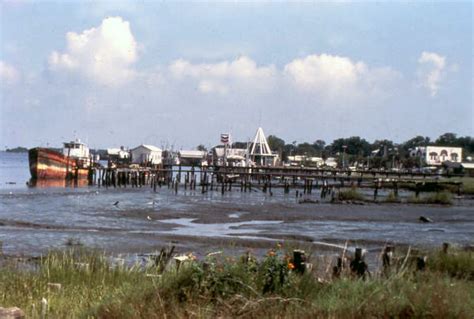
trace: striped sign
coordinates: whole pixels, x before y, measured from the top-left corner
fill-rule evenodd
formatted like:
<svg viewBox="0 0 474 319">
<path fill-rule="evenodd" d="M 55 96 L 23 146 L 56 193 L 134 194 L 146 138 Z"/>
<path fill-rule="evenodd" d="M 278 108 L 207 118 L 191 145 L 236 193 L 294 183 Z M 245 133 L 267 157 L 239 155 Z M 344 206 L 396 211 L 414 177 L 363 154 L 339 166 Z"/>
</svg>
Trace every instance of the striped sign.
<svg viewBox="0 0 474 319">
<path fill-rule="evenodd" d="M 220 137 L 221 143 L 226 144 L 228 144 L 230 141 L 230 134 L 226 133 L 222 133 L 224 134 L 221 134 L 221 139 Z"/>
</svg>

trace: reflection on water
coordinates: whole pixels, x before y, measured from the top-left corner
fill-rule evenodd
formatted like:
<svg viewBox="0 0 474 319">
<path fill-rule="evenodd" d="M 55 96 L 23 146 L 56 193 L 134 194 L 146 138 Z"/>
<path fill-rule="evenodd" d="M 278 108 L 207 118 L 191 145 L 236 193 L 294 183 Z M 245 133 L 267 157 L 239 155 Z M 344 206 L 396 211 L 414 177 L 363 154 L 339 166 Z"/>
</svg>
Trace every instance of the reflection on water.
<svg viewBox="0 0 474 319">
<path fill-rule="evenodd" d="M 267 220 L 263 221 L 259 220 L 254 220 L 241 222 L 223 223 L 215 223 L 209 224 L 195 223 L 196 219 L 188 218 L 179 218 L 175 219 L 169 219 L 161 220 L 161 222 L 179 225 L 173 229 L 162 233 L 169 233 L 178 235 L 195 236 L 218 237 L 223 237 L 234 236 L 241 234 L 258 233 L 262 230 L 261 228 L 257 229 L 253 226 L 266 226 L 280 224 L 283 222 L 279 220 Z"/>
<path fill-rule="evenodd" d="M 28 183 L 29 188 L 30 187 L 45 188 L 54 188 L 77 187 L 85 187 L 89 185 L 88 180 L 86 179 L 71 180 L 59 179 L 31 179 Z"/>
</svg>

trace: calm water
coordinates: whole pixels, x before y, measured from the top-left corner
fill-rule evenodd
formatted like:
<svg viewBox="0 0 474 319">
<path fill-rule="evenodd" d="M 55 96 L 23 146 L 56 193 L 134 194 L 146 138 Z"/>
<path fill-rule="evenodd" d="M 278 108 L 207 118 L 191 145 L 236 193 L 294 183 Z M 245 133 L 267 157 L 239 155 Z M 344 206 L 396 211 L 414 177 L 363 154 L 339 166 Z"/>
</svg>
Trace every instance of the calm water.
<svg viewBox="0 0 474 319">
<path fill-rule="evenodd" d="M 149 252 L 171 242 L 183 250 L 207 251 L 233 239 L 247 242 L 250 247 L 256 243 L 293 238 L 319 243 L 338 244 L 349 239 L 353 244 L 376 250 L 387 241 L 402 244 L 425 246 L 436 246 L 446 241 L 464 245 L 473 243 L 474 233 L 474 209 L 472 201 L 467 201 L 448 207 L 397 205 L 370 205 L 362 206 L 319 204 L 299 205 L 293 194 L 285 195 L 277 188 L 272 197 L 257 191 L 245 193 L 235 190 L 222 196 L 219 192 L 189 192 L 180 191 L 178 195 L 166 188 L 159 189 L 156 193 L 148 187 L 137 189 L 121 189 L 89 187 L 27 187 L 29 176 L 27 154 L 16 154 L 0 152 L 0 239 L 3 243 L 3 251 L 7 254 L 39 254 L 49 249 L 64 247 L 68 239 L 74 238 L 89 246 L 102 248 L 115 252 Z M 431 217 L 435 222 L 428 224 L 419 223 L 418 218 L 422 215 Z M 316 192 L 312 198 L 319 198 Z"/>
</svg>

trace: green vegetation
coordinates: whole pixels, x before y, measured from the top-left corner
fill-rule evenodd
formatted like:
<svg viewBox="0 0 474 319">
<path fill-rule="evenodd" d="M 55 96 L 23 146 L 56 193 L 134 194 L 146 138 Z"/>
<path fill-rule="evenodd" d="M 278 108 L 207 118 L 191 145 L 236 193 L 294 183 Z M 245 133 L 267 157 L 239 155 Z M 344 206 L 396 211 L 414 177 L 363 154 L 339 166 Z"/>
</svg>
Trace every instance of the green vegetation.
<svg viewBox="0 0 474 319">
<path fill-rule="evenodd" d="M 394 194 L 396 193 L 392 191 L 391 190 L 387 196 L 384 201 L 387 203 L 400 203 L 401 201 L 399 197 Z"/>
<path fill-rule="evenodd" d="M 438 145 L 463 148 L 463 158 L 474 155 L 474 138 L 470 136 L 457 136 L 457 134 L 448 132 L 441 135 L 436 139 L 432 141 L 429 137 L 417 136 L 406 141 L 399 143 L 386 139 L 376 140 L 372 143 L 363 138 L 356 136 L 335 139 L 331 143 L 327 143 L 323 140 L 318 139 L 313 142 L 301 142 L 293 141 L 290 143 L 285 142 L 282 138 L 272 135 L 268 136 L 267 140 L 271 149 L 279 153 L 284 161 L 290 155 L 318 156 L 323 158 L 332 157 L 336 158 L 340 167 L 344 156 L 344 164 L 351 166 L 356 164 L 378 169 L 383 168 L 402 167 L 406 169 L 418 168 L 422 165 L 420 158 L 409 156 L 410 150 L 420 146 Z M 232 146 L 245 148 L 247 147 L 245 142 L 237 142 Z"/>
<path fill-rule="evenodd" d="M 15 153 L 24 153 L 28 152 L 28 149 L 27 148 L 18 146 L 19 147 L 11 148 L 12 149 L 7 148 L 6 151 L 6 152 Z"/>
<path fill-rule="evenodd" d="M 408 203 L 417 204 L 432 204 L 451 205 L 452 203 L 452 194 L 448 192 L 444 191 L 446 192 L 439 192 L 423 196 L 421 196 L 417 198 L 414 196 L 408 198 Z"/>
<path fill-rule="evenodd" d="M 461 180 L 463 184 L 463 193 L 468 194 L 474 194 L 474 177 L 465 177 L 461 179 Z"/>
<path fill-rule="evenodd" d="M 364 280 L 352 275 L 346 267 L 338 278 L 331 278 L 331 264 L 318 265 L 315 261 L 313 269 L 302 274 L 297 273 L 292 258 L 279 249 L 272 250 L 260 261 L 248 254 L 240 258 L 215 255 L 198 262 L 191 254 L 179 267 L 171 263 L 163 270 L 152 260 L 145 266 L 141 265 L 125 266 L 119 262 L 111 263 L 111 259 L 101 253 L 80 248 L 52 252 L 33 265 L 21 266 L 17 264 L 3 265 L 0 275 L 0 304 L 5 307 L 17 306 L 24 310 L 28 317 L 39 317 L 44 310 L 50 318 L 127 318 L 198 317 L 202 318 L 231 317 L 260 318 L 273 317 L 341 317 L 345 318 L 388 317 L 472 318 L 474 314 L 474 284 L 473 279 L 474 257 L 472 252 L 454 251 L 445 254 L 434 252 L 430 254 L 424 271 L 416 271 L 403 255 L 398 258 L 393 270 L 387 275 L 375 270 Z M 42 306 L 42 298 L 47 299 L 48 307 Z"/>
<path fill-rule="evenodd" d="M 356 190 L 355 188 L 350 188 L 352 189 L 341 190 L 339 191 L 338 196 L 338 200 L 343 201 L 353 200 L 358 201 L 363 201 L 365 200 L 363 195 Z"/>
<path fill-rule="evenodd" d="M 453 181 L 462 183 L 462 193 L 465 194 L 474 195 L 474 177 L 464 177 L 460 178 L 454 178 Z M 451 192 L 455 193 L 457 192 L 457 188 L 453 188 Z"/>
</svg>

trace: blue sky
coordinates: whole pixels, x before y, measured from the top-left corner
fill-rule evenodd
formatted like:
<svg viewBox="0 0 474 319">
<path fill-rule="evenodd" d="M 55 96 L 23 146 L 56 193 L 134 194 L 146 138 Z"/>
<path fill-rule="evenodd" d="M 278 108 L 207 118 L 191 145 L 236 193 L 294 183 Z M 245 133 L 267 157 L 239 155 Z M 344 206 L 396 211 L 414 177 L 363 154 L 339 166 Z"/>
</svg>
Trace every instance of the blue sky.
<svg viewBox="0 0 474 319">
<path fill-rule="evenodd" d="M 167 2 L 36 2 L 11 0 L 1 2 L 1 65 L 0 146 L 58 145 L 62 141 L 77 136 L 87 140 L 92 147 L 101 147 L 149 143 L 161 146 L 172 145 L 176 148 L 190 148 L 202 143 L 208 146 L 218 143 L 219 133 L 230 132 L 235 140 L 249 140 L 260 124 L 267 134 L 275 134 L 290 142 L 323 139 L 329 142 L 336 138 L 358 135 L 370 140 L 388 138 L 400 142 L 419 134 L 434 137 L 448 131 L 473 136 L 472 2 L 401 2 L 309 3 Z"/>
</svg>

